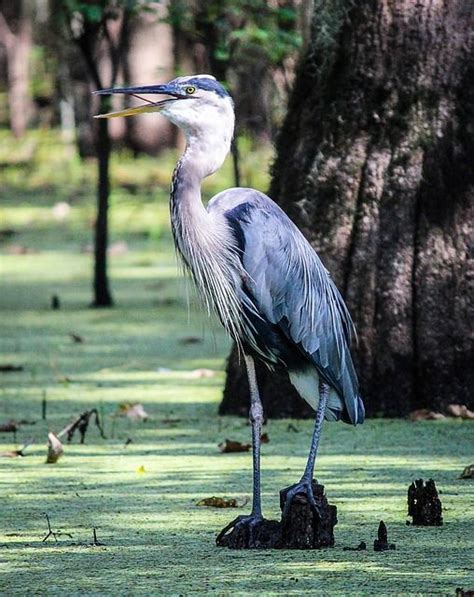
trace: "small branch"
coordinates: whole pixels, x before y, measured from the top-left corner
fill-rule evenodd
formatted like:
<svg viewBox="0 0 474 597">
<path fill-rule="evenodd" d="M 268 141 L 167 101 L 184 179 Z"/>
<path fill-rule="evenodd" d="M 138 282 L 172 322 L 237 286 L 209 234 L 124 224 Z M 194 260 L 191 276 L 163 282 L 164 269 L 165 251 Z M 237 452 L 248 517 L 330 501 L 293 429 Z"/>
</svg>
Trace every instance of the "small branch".
<svg viewBox="0 0 474 597">
<path fill-rule="evenodd" d="M 67 536 L 72 539 L 72 535 L 69 533 L 65 533 L 60 530 L 54 531 L 52 530 L 50 522 L 49 516 L 47 513 L 43 513 L 47 521 L 48 528 L 48 532 L 42 540 L 42 542 L 46 542 L 49 538 L 49 537 L 53 536 L 54 540 L 57 542 L 59 537 L 63 535 Z"/>
<path fill-rule="evenodd" d="M 85 437 L 90 421 L 91 416 L 95 414 L 95 424 L 98 428 L 102 438 L 106 439 L 100 420 L 98 412 L 96 408 L 84 412 L 56 435 L 60 438 L 67 434 L 67 440 L 69 443 L 72 439 L 76 430 L 79 431 L 81 438 L 79 443 L 84 444 Z"/>
<path fill-rule="evenodd" d="M 105 546 L 105 544 L 101 542 L 98 541 L 96 532 L 96 528 L 93 528 L 93 540 L 91 544 L 89 545 L 94 546 Z"/>
</svg>

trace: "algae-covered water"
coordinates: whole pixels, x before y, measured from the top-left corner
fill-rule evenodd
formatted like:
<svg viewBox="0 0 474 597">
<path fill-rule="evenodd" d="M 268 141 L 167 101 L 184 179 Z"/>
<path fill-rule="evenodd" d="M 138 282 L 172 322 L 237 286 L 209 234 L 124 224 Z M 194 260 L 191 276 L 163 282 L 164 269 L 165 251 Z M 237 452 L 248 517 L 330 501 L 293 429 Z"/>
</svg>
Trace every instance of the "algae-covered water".
<svg viewBox="0 0 474 597">
<path fill-rule="evenodd" d="M 1 246 L 1 362 L 23 366 L 23 371 L 0 374 L 0 420 L 26 420 L 16 437 L 0 433 L 0 453 L 34 440 L 23 458 L 0 457 L 0 595 L 113 595 L 214 593 L 219 594 L 300 594 L 319 595 L 454 594 L 456 588 L 473 589 L 474 481 L 458 479 L 463 468 L 474 460 L 474 422 L 451 420 L 416 422 L 372 419 L 357 429 L 338 423 L 324 427 L 316 478 L 325 485 L 330 502 L 338 506 L 335 548 L 318 551 L 235 551 L 214 547 L 215 534 L 231 519 L 249 509 L 212 509 L 195 505 L 202 497 L 223 496 L 244 499 L 251 491 L 251 454 L 220 454 L 217 444 L 226 438 L 249 442 L 250 430 L 244 419 L 217 417 L 229 342 L 216 325 L 210 330 L 206 316 L 192 305 L 190 318 L 170 242 L 165 195 L 151 165 L 135 169 L 141 185 L 150 179 L 152 190 L 133 199 L 117 191 L 112 198 L 112 243 L 123 242 L 111 257 L 113 288 L 117 306 L 114 310 L 90 310 L 90 223 L 92 207 L 88 186 L 81 195 L 77 164 L 69 175 L 71 189 L 60 177 L 67 173 L 56 172 L 52 190 L 41 164 L 24 180 L 14 169 L 1 192 L 0 228 L 15 231 L 3 239 Z M 278 516 L 278 490 L 295 482 L 303 470 L 312 427 L 311 421 L 269 421 L 265 429 L 271 441 L 263 446 L 263 498 L 266 516 Z M 415 528 L 406 525 L 406 493 L 409 484 L 416 478 L 434 478 L 441 493 L 445 525 L 437 528 Z M 58 431 L 83 410 L 97 407 L 105 427 L 105 440 L 92 425 L 82 446 L 75 438 L 56 465 L 45 465 L 47 431 Z M 371 547 L 382 518 L 397 550 L 377 554 Z M 141 424 L 116 415 L 121 404 L 140 402 L 150 416 Z M 58 221 L 51 210 L 56 201 L 68 201 L 72 210 L 65 220 Z M 61 535 L 43 542 L 48 530 L 44 512 L 50 517 L 52 529 Z M 343 546 L 354 546 L 365 540 L 367 552 L 343 551 Z M 113 174 L 118 182 L 130 172 L 116 164 Z M 50 309 L 51 295 L 60 297 L 61 310 Z M 96 527 L 99 546 L 92 546 L 92 529 Z M 42 419 L 42 399 L 46 398 L 47 420 Z M 70 332 L 83 337 L 82 343 L 73 342 Z"/>
</svg>

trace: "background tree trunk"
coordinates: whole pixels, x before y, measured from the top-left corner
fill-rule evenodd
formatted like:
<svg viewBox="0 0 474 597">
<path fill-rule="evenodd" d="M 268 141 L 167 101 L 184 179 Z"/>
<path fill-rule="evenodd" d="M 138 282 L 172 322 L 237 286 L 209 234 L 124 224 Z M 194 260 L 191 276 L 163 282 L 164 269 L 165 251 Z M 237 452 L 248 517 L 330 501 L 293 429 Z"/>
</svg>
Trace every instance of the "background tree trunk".
<svg viewBox="0 0 474 597">
<path fill-rule="evenodd" d="M 0 2 L 0 44 L 5 47 L 8 84 L 8 100 L 10 127 L 14 136 L 18 138 L 24 136 L 32 111 L 32 103 L 29 85 L 29 63 L 32 44 L 32 12 L 29 0 L 18 0 L 14 3 Z"/>
<path fill-rule="evenodd" d="M 359 343 L 354 352 L 368 415 L 398 416 L 420 407 L 442 409 L 450 402 L 473 404 L 474 373 L 472 343 L 467 329 L 473 315 L 469 292 L 469 237 L 472 232 L 474 82 L 472 40 L 474 6 L 461 0 L 418 0 L 366 0 L 355 3 L 338 0 L 316 0 L 310 44 L 296 78 L 286 120 L 279 138 L 270 195 L 283 207 L 311 241 L 344 294 L 358 330 Z M 268 416 L 308 413 L 305 406 L 284 383 L 284 374 L 258 369 Z M 220 413 L 244 413 L 247 409 L 247 390 L 243 371 L 233 351 Z"/>
<path fill-rule="evenodd" d="M 109 307 L 113 305 L 112 297 L 109 286 L 107 260 L 108 236 L 108 214 L 110 187 L 109 166 L 110 162 L 111 142 L 108 129 L 108 120 L 102 118 L 98 123 L 98 132 L 96 146 L 98 165 L 97 204 L 97 214 L 95 222 L 94 253 L 94 300 L 91 306 L 98 307 Z M 110 104 L 107 98 L 101 101 L 101 107 L 105 113 Z"/>
</svg>

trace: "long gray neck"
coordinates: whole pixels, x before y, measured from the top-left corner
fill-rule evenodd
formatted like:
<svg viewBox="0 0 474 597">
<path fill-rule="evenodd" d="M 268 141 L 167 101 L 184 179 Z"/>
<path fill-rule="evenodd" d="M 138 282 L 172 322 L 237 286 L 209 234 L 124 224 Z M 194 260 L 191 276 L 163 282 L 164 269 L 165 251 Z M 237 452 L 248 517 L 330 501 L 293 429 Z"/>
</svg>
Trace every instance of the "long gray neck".
<svg viewBox="0 0 474 597">
<path fill-rule="evenodd" d="M 194 280 L 208 310 L 216 312 L 220 320 L 233 339 L 239 342 L 245 322 L 235 281 L 240 279 L 241 262 L 233 236 L 228 228 L 225 219 L 219 212 L 207 211 L 201 202 L 201 180 L 219 168 L 227 154 L 230 142 L 216 145 L 211 137 L 210 143 L 194 143 L 188 139 L 187 149 L 175 168 L 170 199 L 172 228 L 175 244 Z"/>
<path fill-rule="evenodd" d="M 188 266 L 192 266 L 194 250 L 213 240 L 210 228 L 209 216 L 203 205 L 201 197 L 201 185 L 203 178 L 212 174 L 221 166 L 229 150 L 229 142 L 218 137 L 213 139 L 206 136 L 199 138 L 189 135 L 186 150 L 176 166 L 173 174 L 170 198 L 171 221 L 175 244 Z"/>
</svg>

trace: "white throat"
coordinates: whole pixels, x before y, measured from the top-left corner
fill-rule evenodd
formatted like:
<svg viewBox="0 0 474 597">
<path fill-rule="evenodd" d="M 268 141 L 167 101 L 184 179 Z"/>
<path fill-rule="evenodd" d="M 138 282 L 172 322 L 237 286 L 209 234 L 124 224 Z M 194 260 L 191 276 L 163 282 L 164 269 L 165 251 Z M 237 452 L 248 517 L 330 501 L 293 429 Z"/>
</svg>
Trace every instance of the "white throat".
<svg viewBox="0 0 474 597">
<path fill-rule="evenodd" d="M 206 103 L 201 98 L 177 101 L 169 109 L 165 108 L 162 112 L 168 119 L 179 127 L 185 134 L 187 146 L 183 160 L 186 164 L 187 176 L 195 176 L 199 181 L 215 172 L 220 168 L 229 152 L 234 131 L 235 119 L 231 98 L 220 98 L 214 103 Z"/>
</svg>

